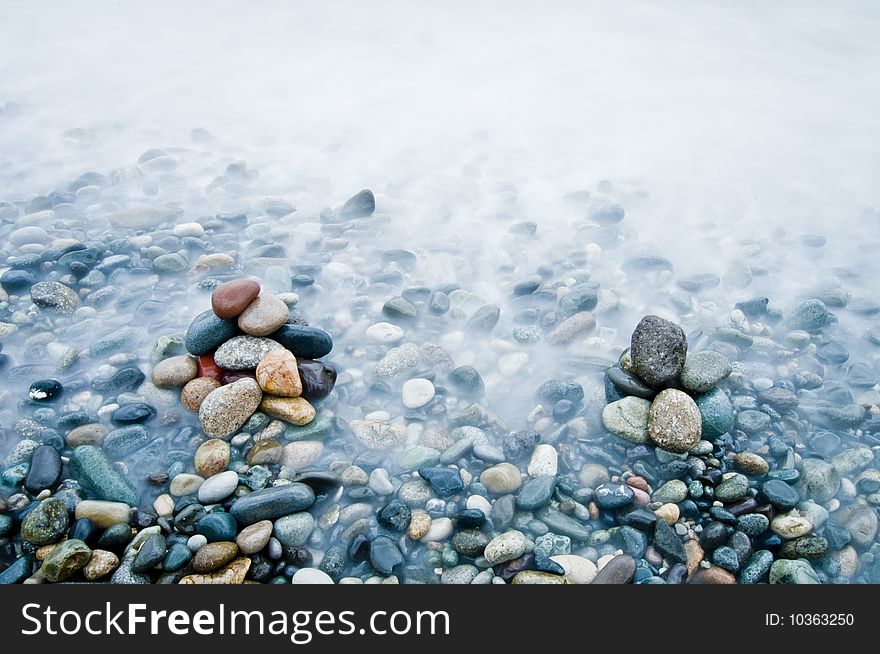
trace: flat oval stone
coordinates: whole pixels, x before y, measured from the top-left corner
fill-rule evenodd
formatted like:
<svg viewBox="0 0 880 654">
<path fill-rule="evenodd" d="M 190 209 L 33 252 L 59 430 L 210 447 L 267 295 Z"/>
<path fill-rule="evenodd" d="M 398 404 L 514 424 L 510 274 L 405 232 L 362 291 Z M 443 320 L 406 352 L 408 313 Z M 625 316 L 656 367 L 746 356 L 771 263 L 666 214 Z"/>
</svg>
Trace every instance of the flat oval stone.
<svg viewBox="0 0 880 654">
<path fill-rule="evenodd" d="M 264 520 L 273 520 L 282 516 L 308 509 L 315 502 L 315 495 L 312 489 L 304 483 L 294 482 L 289 484 L 271 487 L 244 495 L 235 500 L 229 510 L 240 525 L 249 525 Z"/>
<path fill-rule="evenodd" d="M 229 436 L 239 430 L 259 406 L 263 395 L 256 381 L 250 378 L 244 378 L 230 384 L 217 388 L 206 397 L 199 408 L 199 418 L 202 428 L 208 436 L 221 437 Z"/>
<path fill-rule="evenodd" d="M 264 395 L 259 407 L 262 412 L 269 416 L 295 425 L 302 426 L 309 424 L 317 416 L 314 408 L 308 401 L 301 397 L 276 397 L 268 395 Z"/>
<path fill-rule="evenodd" d="M 62 471 L 61 457 L 56 449 L 48 445 L 42 445 L 35 449 L 31 456 L 30 467 L 24 485 L 26 490 L 34 495 L 45 489 L 54 489 L 60 480 Z"/>
<path fill-rule="evenodd" d="M 265 355 L 273 351 L 279 351 L 284 349 L 282 345 L 271 339 L 252 336 L 236 336 L 221 344 L 214 354 L 214 360 L 218 366 L 226 370 L 234 371 L 245 370 L 254 370 Z"/>
<path fill-rule="evenodd" d="M 220 318 L 225 320 L 236 318 L 260 295 L 260 285 L 257 281 L 250 279 L 240 279 L 221 284 L 214 289 L 211 299 L 212 311 Z"/>
<path fill-rule="evenodd" d="M 234 559 L 238 553 L 238 547 L 234 542 L 226 541 L 206 544 L 196 552 L 192 562 L 192 567 L 194 571 L 203 573 L 214 571 L 228 563 Z"/>
<path fill-rule="evenodd" d="M 57 542 L 66 531 L 69 523 L 66 505 L 60 499 L 49 498 L 39 503 L 34 509 L 29 512 L 22 523 L 21 530 L 21 536 L 24 541 L 39 546 Z"/>
<path fill-rule="evenodd" d="M 247 334 L 260 337 L 269 335 L 279 329 L 287 321 L 289 314 L 287 305 L 275 295 L 268 293 L 262 293 L 250 303 L 244 311 L 238 316 L 237 323 L 239 328 Z"/>
<path fill-rule="evenodd" d="M 271 334 L 272 339 L 276 341 L 294 353 L 297 359 L 318 359 L 329 354 L 333 346 L 332 339 L 328 333 L 318 328 L 304 325 L 284 324 L 279 329 Z"/>
<path fill-rule="evenodd" d="M 184 355 L 180 355 L 164 359 L 156 364 L 151 374 L 151 379 L 154 385 L 160 388 L 170 388 L 183 386 L 197 376 L 198 372 L 198 366 L 195 357 Z"/>
<path fill-rule="evenodd" d="M 649 442 L 648 422 L 649 414 L 652 406 L 650 401 L 636 396 L 628 396 L 608 404 L 602 409 L 602 418 L 603 424 L 608 431 L 630 442 L 637 443 L 645 443 Z"/>
<path fill-rule="evenodd" d="M 205 480 L 198 489 L 198 496 L 199 502 L 205 505 L 219 502 L 233 493 L 238 484 L 238 474 L 234 471 L 226 471 L 215 475 Z"/>
<path fill-rule="evenodd" d="M 727 357 L 717 352 L 711 351 L 705 351 L 687 355 L 681 374 L 681 382 L 686 389 L 697 392 L 707 392 L 720 382 L 728 377 L 731 372 L 731 365 Z"/>
<path fill-rule="evenodd" d="M 221 386 L 221 382 L 211 377 L 198 377 L 186 383 L 181 391 L 181 402 L 191 412 L 197 412 L 205 398 L 214 390 Z"/>
</svg>

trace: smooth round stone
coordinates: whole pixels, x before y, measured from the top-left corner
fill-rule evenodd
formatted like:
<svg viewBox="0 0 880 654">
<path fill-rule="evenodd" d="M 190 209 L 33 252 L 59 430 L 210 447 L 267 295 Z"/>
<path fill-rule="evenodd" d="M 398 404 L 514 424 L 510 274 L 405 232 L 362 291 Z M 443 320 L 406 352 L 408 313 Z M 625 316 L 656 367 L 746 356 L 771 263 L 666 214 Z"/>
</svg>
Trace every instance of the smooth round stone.
<svg viewBox="0 0 880 654">
<path fill-rule="evenodd" d="M 279 397 L 297 397 L 301 395 L 303 388 L 297 366 L 297 361 L 293 354 L 287 350 L 282 349 L 269 352 L 263 356 L 256 368 L 256 379 L 264 392 Z"/>
<path fill-rule="evenodd" d="M 28 271 L 11 269 L 0 275 L 0 286 L 9 293 L 14 294 L 21 294 L 25 292 L 38 282 L 37 276 Z"/>
<path fill-rule="evenodd" d="M 187 409 L 192 412 L 197 413 L 204 399 L 214 390 L 221 386 L 221 382 L 215 379 L 208 377 L 198 377 L 186 383 L 181 392 L 181 401 Z"/>
<path fill-rule="evenodd" d="M 648 419 L 648 430 L 650 439 L 659 447 L 670 452 L 683 453 L 688 451 L 700 440 L 702 432 L 702 416 L 693 399 L 685 393 L 676 389 L 667 389 L 660 392 L 651 404 Z"/>
<path fill-rule="evenodd" d="M 291 584 L 298 585 L 334 584 L 333 579 L 326 573 L 316 568 L 301 568 L 296 571 L 291 579 Z"/>
<path fill-rule="evenodd" d="M 98 528 L 107 529 L 117 524 L 128 524 L 131 507 L 125 503 L 97 500 L 82 500 L 77 505 L 75 511 L 75 516 L 77 520 L 88 519 Z"/>
<path fill-rule="evenodd" d="M 156 364 L 151 374 L 151 379 L 154 385 L 160 388 L 171 388 L 183 386 L 196 377 L 198 373 L 198 367 L 196 359 L 191 356 L 181 355 L 167 358 Z"/>
<path fill-rule="evenodd" d="M 284 446 L 281 461 L 285 467 L 292 471 L 297 471 L 305 469 L 311 465 L 320 457 L 324 450 L 324 444 L 320 441 L 305 440 L 289 443 Z"/>
<path fill-rule="evenodd" d="M 418 378 L 409 380 L 404 383 L 401 390 L 402 402 L 404 406 L 409 409 L 414 409 L 422 407 L 426 405 L 434 398 L 435 392 L 435 388 L 432 382 L 427 379 Z"/>
<path fill-rule="evenodd" d="M 633 502 L 635 495 L 633 488 L 622 482 L 607 482 L 595 488 L 595 500 L 597 505 L 602 509 L 611 510 L 623 507 Z"/>
<path fill-rule="evenodd" d="M 674 479 L 667 482 L 657 489 L 651 497 L 652 501 L 656 502 L 676 504 L 683 501 L 687 498 L 688 490 L 687 484 L 682 480 Z"/>
<path fill-rule="evenodd" d="M 199 409 L 199 418 L 202 428 L 207 435 L 214 437 L 227 437 L 240 429 L 260 405 L 263 395 L 259 386 L 253 378 L 244 378 L 229 384 L 218 388 L 211 392 L 203 401 Z"/>
<path fill-rule="evenodd" d="M 316 416 L 316 412 L 313 406 L 305 399 L 301 397 L 277 397 L 266 394 L 259 405 L 260 411 L 269 416 L 294 425 L 303 426 L 313 421 Z"/>
<path fill-rule="evenodd" d="M 832 464 L 820 459 L 806 459 L 802 460 L 800 470 L 801 476 L 795 487 L 802 498 L 814 500 L 820 504 L 828 501 L 837 494 L 841 484 L 839 472 Z"/>
<path fill-rule="evenodd" d="M 238 484 L 239 480 L 238 473 L 234 471 L 226 471 L 215 475 L 205 480 L 198 489 L 198 498 L 200 503 L 205 504 L 209 504 L 218 502 L 224 499 L 233 493 Z"/>
<path fill-rule="evenodd" d="M 764 458 L 756 454 L 749 452 L 739 452 L 734 457 L 734 462 L 741 471 L 747 474 L 756 475 L 761 475 L 766 474 L 769 470 L 769 464 Z"/>
<path fill-rule="evenodd" d="M 262 293 L 249 304 L 237 319 L 237 326 L 245 333 L 256 337 L 268 336 L 285 324 L 289 316 L 288 307 L 281 299 L 270 293 Z"/>
<path fill-rule="evenodd" d="M 238 546 L 233 542 L 215 542 L 213 543 L 208 543 L 202 547 L 196 552 L 192 562 L 192 567 L 195 572 L 211 572 L 223 566 L 233 560 L 238 553 Z"/>
<path fill-rule="evenodd" d="M 702 351 L 704 352 L 692 353 L 687 355 L 681 374 L 681 382 L 684 388 L 696 392 L 707 392 L 731 374 L 731 362 L 723 355 L 714 351 Z"/>
<path fill-rule="evenodd" d="M 401 341 L 404 337 L 405 333 L 403 329 L 391 323 L 385 322 L 378 322 L 367 328 L 364 334 L 367 339 L 374 342 L 382 344 L 395 344 Z"/>
<path fill-rule="evenodd" d="M 212 293 L 211 302 L 212 310 L 219 318 L 228 320 L 238 317 L 260 294 L 260 285 L 257 281 L 250 279 L 238 279 L 218 285 Z"/>
<path fill-rule="evenodd" d="M 177 273 L 186 269 L 189 265 L 187 259 L 177 252 L 160 255 L 153 260 L 153 267 L 156 272 L 161 273 Z"/>
<path fill-rule="evenodd" d="M 533 477 L 537 477 L 547 475 L 556 476 L 558 469 L 558 454 L 556 450 L 552 445 L 546 444 L 539 444 L 534 449 L 529 463 L 527 467 L 528 474 Z"/>
<path fill-rule="evenodd" d="M 520 471 L 516 466 L 505 462 L 489 467 L 481 473 L 479 480 L 486 488 L 491 493 L 501 495 L 512 493 L 518 490 L 522 484 L 522 480 Z"/>
<path fill-rule="evenodd" d="M 228 513 L 215 511 L 207 514 L 196 523 L 196 531 L 207 538 L 208 542 L 226 541 L 235 540 L 237 532 L 237 524 L 233 516 Z"/>
<path fill-rule="evenodd" d="M 196 451 L 194 457 L 194 464 L 197 474 L 203 477 L 208 478 L 218 474 L 224 471 L 229 463 L 231 452 L 229 444 L 219 439 L 209 439 L 200 445 Z"/>
<path fill-rule="evenodd" d="M 31 302 L 38 307 L 43 310 L 65 314 L 73 313 L 80 305 L 79 297 L 75 290 L 58 282 L 39 282 L 30 287 Z"/>
<path fill-rule="evenodd" d="M 58 541 L 67 530 L 69 524 L 67 507 L 61 499 L 50 498 L 40 502 L 36 507 L 28 513 L 21 525 L 21 539 L 28 543 L 39 546 L 46 545 Z"/>
<path fill-rule="evenodd" d="M 566 345 L 572 342 L 579 336 L 595 328 L 597 322 L 591 312 L 585 311 L 581 311 L 567 318 L 546 334 L 546 341 L 551 345 Z"/>
<path fill-rule="evenodd" d="M 774 533 L 785 539 L 792 539 L 807 535 L 813 528 L 812 523 L 806 518 L 799 515 L 796 511 L 778 515 L 772 519 L 770 526 Z"/>
<path fill-rule="evenodd" d="M 687 351 L 687 339 L 681 327 L 669 321 L 654 315 L 648 315 L 643 317 L 632 333 L 630 355 L 635 373 L 649 385 L 658 388 L 674 384 L 678 381 L 685 362 Z"/>
<path fill-rule="evenodd" d="M 306 544 L 315 526 L 315 521 L 312 515 L 307 512 L 300 512 L 278 518 L 274 524 L 273 535 L 283 546 L 292 547 L 302 547 Z"/>
<path fill-rule="evenodd" d="M 272 534 L 273 528 L 273 523 L 269 520 L 263 520 L 246 527 L 234 538 L 242 554 L 248 555 L 257 553 L 266 547 Z"/>
<path fill-rule="evenodd" d="M 235 336 L 239 333 L 238 327 L 235 321 L 221 319 L 210 310 L 197 315 L 188 328 L 184 338 L 185 349 L 191 354 L 197 356 L 208 354 Z"/>
<path fill-rule="evenodd" d="M 510 432 L 501 437 L 501 445 L 504 456 L 508 459 L 513 460 L 519 460 L 532 453 L 536 448 L 541 438 L 540 434 L 533 430 L 521 430 L 516 432 Z"/>
<path fill-rule="evenodd" d="M 563 576 L 570 584 L 589 584 L 593 582 L 598 573 L 596 565 L 588 559 L 581 556 L 566 554 L 550 555 L 550 560 L 560 566 L 564 571 Z"/>
<path fill-rule="evenodd" d="M 527 538 L 522 532 L 515 530 L 510 530 L 492 539 L 486 546 L 483 556 L 490 565 L 495 565 L 519 558 L 529 550 L 530 544 Z"/>
<path fill-rule="evenodd" d="M 738 501 L 746 497 L 748 490 L 748 478 L 741 474 L 735 473 L 721 482 L 715 489 L 715 496 L 717 500 L 726 503 L 730 503 Z"/>
<path fill-rule="evenodd" d="M 56 449 L 48 445 L 42 445 L 35 449 L 31 457 L 29 470 L 24 485 L 27 491 L 34 495 L 45 489 L 53 489 L 61 479 L 62 469 L 61 457 Z"/>
<path fill-rule="evenodd" d="M 172 478 L 169 488 L 170 494 L 177 497 L 181 497 L 196 494 L 206 479 L 198 475 L 187 473 L 181 473 Z"/>
<path fill-rule="evenodd" d="M 556 487 L 556 477 L 552 475 L 546 475 L 533 478 L 526 481 L 522 486 L 517 495 L 516 501 L 519 508 L 525 510 L 533 510 L 548 504 Z"/>
<path fill-rule="evenodd" d="M 742 532 L 751 537 L 755 537 L 766 532 L 769 527 L 769 519 L 762 514 L 754 513 L 741 516 L 737 519 L 737 529 Z"/>
<path fill-rule="evenodd" d="M 278 330 L 272 333 L 272 338 L 294 354 L 299 359 L 319 359 L 331 352 L 333 345 L 332 339 L 328 333 L 316 327 L 292 324 L 283 324 Z"/>
<path fill-rule="evenodd" d="M 28 391 L 28 395 L 31 400 L 38 402 L 49 402 L 58 398 L 63 391 L 63 386 L 58 380 L 50 379 L 46 379 L 33 382 L 30 386 Z"/>
<path fill-rule="evenodd" d="M 249 525 L 264 520 L 271 520 L 307 509 L 315 502 L 315 493 L 308 485 L 297 482 L 276 486 L 252 492 L 242 496 L 234 501 L 229 510 L 240 525 Z"/>
<path fill-rule="evenodd" d="M 794 560 L 778 559 L 771 564 L 769 575 L 769 584 L 819 584 L 820 582 L 816 573 L 812 566 L 806 560 Z"/>
<path fill-rule="evenodd" d="M 284 348 L 281 344 L 271 339 L 247 335 L 231 338 L 220 345 L 214 354 L 214 362 L 223 369 L 235 371 L 256 369 L 263 357 L 270 352 L 283 350 Z"/>
<path fill-rule="evenodd" d="M 649 400 L 634 396 L 628 396 L 606 405 L 602 411 L 602 418 L 603 424 L 607 430 L 630 442 L 641 444 L 649 442 L 648 419 L 652 404 Z"/>
<path fill-rule="evenodd" d="M 128 425 L 137 424 L 149 421 L 156 416 L 156 409 L 152 406 L 148 404 L 140 402 L 134 402 L 120 407 L 112 413 L 111 418 L 114 423 Z"/>
<path fill-rule="evenodd" d="M 801 499 L 796 489 L 783 481 L 779 480 L 769 480 L 762 485 L 761 490 L 767 500 L 777 507 L 784 511 L 795 507 Z"/>
</svg>

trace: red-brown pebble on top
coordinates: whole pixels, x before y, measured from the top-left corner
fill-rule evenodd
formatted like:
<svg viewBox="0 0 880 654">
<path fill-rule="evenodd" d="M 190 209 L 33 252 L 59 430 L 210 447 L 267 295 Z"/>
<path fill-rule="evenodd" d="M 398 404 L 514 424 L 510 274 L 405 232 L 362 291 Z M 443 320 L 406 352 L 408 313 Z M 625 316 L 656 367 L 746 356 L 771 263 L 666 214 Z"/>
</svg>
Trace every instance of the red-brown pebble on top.
<svg viewBox="0 0 880 654">
<path fill-rule="evenodd" d="M 260 285 L 257 281 L 250 279 L 240 279 L 224 283 L 216 287 L 212 294 L 211 302 L 213 312 L 222 319 L 230 319 L 239 316 L 260 293 Z"/>
</svg>

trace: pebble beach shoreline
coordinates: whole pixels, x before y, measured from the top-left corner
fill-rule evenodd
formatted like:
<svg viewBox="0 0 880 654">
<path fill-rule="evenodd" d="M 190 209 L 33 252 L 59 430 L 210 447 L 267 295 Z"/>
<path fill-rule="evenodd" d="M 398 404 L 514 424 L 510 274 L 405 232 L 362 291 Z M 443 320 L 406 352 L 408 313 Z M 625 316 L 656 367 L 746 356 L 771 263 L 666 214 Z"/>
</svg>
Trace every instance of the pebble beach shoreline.
<svg viewBox="0 0 880 654">
<path fill-rule="evenodd" d="M 629 214 L 652 202 L 648 190 L 604 180 L 559 198 L 571 215 L 566 249 L 545 241 L 541 221 L 499 211 L 481 251 L 466 239 L 412 235 L 413 223 L 382 208 L 394 194 L 364 189 L 323 208 L 266 192 L 258 172 L 245 162 L 217 156 L 211 134 L 195 129 L 186 148 L 151 149 L 116 170 L 85 172 L 44 195 L 0 201 L 0 459 L 0 583 L 439 583 L 460 584 L 745 583 L 872 583 L 880 580 L 877 509 L 880 504 L 880 418 L 877 368 L 880 304 L 860 294 L 862 277 L 840 267 L 826 272 L 830 281 L 778 298 L 756 292 L 783 275 L 781 251 L 806 261 L 827 247 L 825 236 L 794 233 L 734 244 L 738 256 L 724 273 L 678 273 L 683 262 L 638 242 Z"/>
</svg>

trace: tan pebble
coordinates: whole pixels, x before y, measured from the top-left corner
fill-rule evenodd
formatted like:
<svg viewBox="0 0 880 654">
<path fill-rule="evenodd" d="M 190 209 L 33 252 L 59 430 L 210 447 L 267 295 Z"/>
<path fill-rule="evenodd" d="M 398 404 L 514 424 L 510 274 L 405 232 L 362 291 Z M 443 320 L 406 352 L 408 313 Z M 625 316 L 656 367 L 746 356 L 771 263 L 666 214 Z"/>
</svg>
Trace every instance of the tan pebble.
<svg viewBox="0 0 880 654">
<path fill-rule="evenodd" d="M 260 405 L 260 410 L 270 416 L 298 426 L 302 426 L 310 423 L 316 417 L 316 412 L 313 406 L 303 398 L 299 397 L 279 397 L 265 396 Z"/>
<path fill-rule="evenodd" d="M 186 383 L 181 392 L 181 403 L 191 412 L 197 413 L 204 399 L 214 390 L 220 387 L 221 383 L 217 380 L 209 377 L 198 377 Z"/>
<path fill-rule="evenodd" d="M 271 351 L 265 354 L 256 367 L 256 379 L 264 392 L 274 396 L 283 397 L 299 397 L 302 392 L 302 384 L 297 367 L 297 360 L 287 349 Z"/>
<path fill-rule="evenodd" d="M 161 494 L 153 501 L 153 507 L 159 517 L 167 517 L 173 514 L 175 503 L 174 499 L 168 494 Z"/>
<path fill-rule="evenodd" d="M 280 463 L 284 453 L 284 447 L 276 440 L 270 438 L 255 442 L 247 453 L 246 460 L 249 465 L 271 465 Z"/>
<path fill-rule="evenodd" d="M 234 559 L 238 553 L 238 546 L 235 542 L 227 541 L 209 543 L 200 548 L 196 553 L 193 559 L 192 564 L 193 570 L 197 572 L 211 572 L 219 568 Z"/>
<path fill-rule="evenodd" d="M 68 446 L 74 448 L 83 445 L 100 445 L 109 431 L 109 427 L 103 424 L 97 423 L 82 425 L 73 429 L 66 435 L 65 440 Z"/>
<path fill-rule="evenodd" d="M 427 512 L 418 510 L 420 511 L 413 511 L 411 520 L 407 531 L 409 538 L 415 541 L 420 539 L 427 535 L 431 527 L 432 521 L 430 516 Z"/>
<path fill-rule="evenodd" d="M 228 443 L 219 439 L 214 438 L 206 441 L 201 445 L 197 449 L 194 456 L 194 465 L 197 473 L 201 476 L 207 478 L 224 471 L 229 463 L 230 459 L 230 447 Z"/>
<path fill-rule="evenodd" d="M 89 518 L 98 528 L 106 529 L 115 524 L 124 523 L 128 523 L 131 509 L 126 503 L 98 500 L 83 500 L 77 504 L 75 511 L 75 519 Z"/>
<path fill-rule="evenodd" d="M 167 358 L 157 363 L 152 372 L 151 379 L 155 386 L 161 388 L 183 387 L 186 383 L 195 378 L 198 373 L 198 366 L 195 358 L 188 355 L 180 355 Z"/>
<path fill-rule="evenodd" d="M 245 578 L 251 564 L 251 559 L 247 557 L 241 557 L 233 561 L 223 568 L 211 574 L 193 574 L 185 576 L 177 583 L 182 584 L 223 584 L 227 585 L 236 584 L 242 584 L 245 580 Z"/>
<path fill-rule="evenodd" d="M 690 540 L 683 545 L 686 553 L 687 559 L 686 565 L 688 570 L 688 577 L 692 577 L 704 558 L 704 551 L 697 540 Z"/>
<path fill-rule="evenodd" d="M 719 585 L 736 584 L 736 579 L 734 575 L 728 571 L 718 566 L 713 565 L 707 568 L 701 568 L 695 573 L 691 579 L 691 583 L 700 584 L 706 584 Z"/>
<path fill-rule="evenodd" d="M 203 477 L 189 473 L 182 473 L 175 476 L 171 481 L 169 488 L 170 493 L 174 496 L 179 497 L 196 494 L 205 480 Z"/>
<path fill-rule="evenodd" d="M 680 508 L 675 504 L 671 503 L 667 503 L 655 510 L 655 515 L 663 520 L 668 524 L 671 525 L 676 523 L 680 516 Z"/>
<path fill-rule="evenodd" d="M 273 523 L 268 520 L 264 520 L 245 527 L 237 536 L 236 542 L 241 553 L 248 555 L 258 552 L 264 548 L 272 535 Z"/>
<path fill-rule="evenodd" d="M 102 578 L 117 568 L 119 564 L 119 559 L 117 555 L 111 552 L 104 550 L 97 549 L 92 551 L 89 561 L 83 569 L 83 575 L 87 580 L 92 581 Z"/>
</svg>

